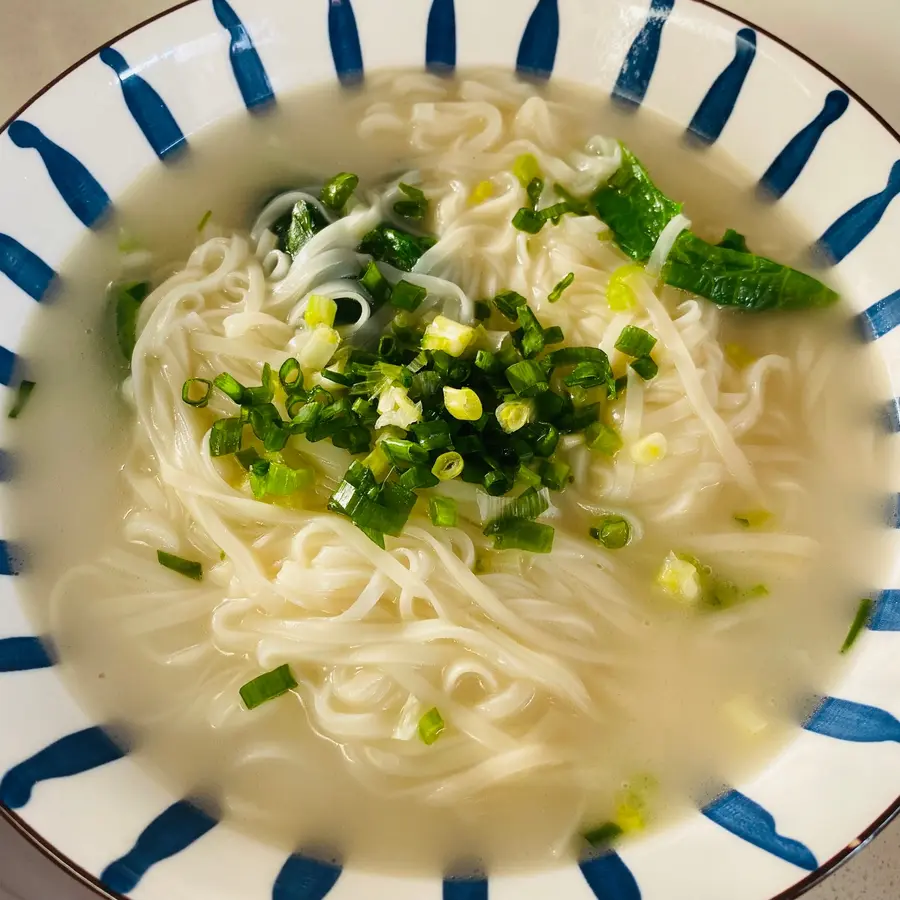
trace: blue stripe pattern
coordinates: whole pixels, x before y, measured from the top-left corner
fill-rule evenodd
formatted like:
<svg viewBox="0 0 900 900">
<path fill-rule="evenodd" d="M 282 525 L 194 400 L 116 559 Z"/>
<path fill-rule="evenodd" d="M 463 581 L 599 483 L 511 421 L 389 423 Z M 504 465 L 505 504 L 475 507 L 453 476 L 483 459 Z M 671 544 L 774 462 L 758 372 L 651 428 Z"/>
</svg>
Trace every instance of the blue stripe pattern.
<svg viewBox="0 0 900 900">
<path fill-rule="evenodd" d="M 638 884 L 630 870 L 618 854 L 611 852 L 580 864 L 580 868 L 590 888 L 599 900 L 640 900 L 641 894 Z"/>
<path fill-rule="evenodd" d="M 454 0 L 433 0 L 428 19 L 426 39 L 426 69 L 437 74 L 451 74 L 456 66 L 456 28 Z"/>
<path fill-rule="evenodd" d="M 52 645 L 37 637 L 31 636 L 24 636 L 0 639 L 0 673 L 4 673 L 42 669 L 52 667 L 55 663 L 55 653 L 50 649 Z"/>
<path fill-rule="evenodd" d="M 21 561 L 17 553 L 14 552 L 14 545 L 9 542 L 4 540 L 0 540 L 0 575 L 5 575 L 10 576 L 19 574 L 21 570 Z"/>
<path fill-rule="evenodd" d="M 182 800 L 172 805 L 160 815 L 141 833 L 132 849 L 125 855 L 108 866 L 100 876 L 100 881 L 106 889 L 125 895 L 135 888 L 150 868 L 162 861 L 177 855 L 202 837 L 217 825 L 217 821 L 187 800 Z"/>
<path fill-rule="evenodd" d="M 831 225 L 817 242 L 818 248 L 826 253 L 835 264 L 839 263 L 866 238 L 877 225 L 893 200 L 900 191 L 900 160 L 892 165 L 886 186 L 882 191 L 861 201 L 841 216 Z"/>
<path fill-rule="evenodd" d="M 631 45 L 619 74 L 612 93 L 614 99 L 628 106 L 639 106 L 645 98 L 655 67 L 659 53 L 663 28 L 675 4 L 675 0 L 651 0 L 650 8 L 645 23 Z"/>
<path fill-rule="evenodd" d="M 229 55 L 235 79 L 242 96 L 244 103 L 248 110 L 257 110 L 273 102 L 275 98 L 267 73 L 246 27 L 226 0 L 213 0 L 213 8 L 217 19 L 230 35 Z"/>
<path fill-rule="evenodd" d="M 808 871 L 814 871 L 818 866 L 816 858 L 807 846 L 800 842 L 783 836 L 777 832 L 774 818 L 767 810 L 738 791 L 731 790 L 701 810 L 702 813 L 713 822 L 743 840 L 783 860 Z"/>
<path fill-rule="evenodd" d="M 16 120 L 7 128 L 10 139 L 20 148 L 37 150 L 54 185 L 70 209 L 85 226 L 92 227 L 100 222 L 110 205 L 109 196 L 85 166 L 73 155 L 46 137 L 41 130 L 32 124 L 21 120 Z"/>
<path fill-rule="evenodd" d="M 891 528 L 900 528 L 900 494 L 890 494 L 885 502 L 884 519 L 886 525 Z"/>
<path fill-rule="evenodd" d="M 355 15 L 350 0 L 328 0 L 328 30 L 332 55 L 338 79 L 346 86 L 357 84 L 363 80 L 364 72 L 362 53 Z"/>
<path fill-rule="evenodd" d="M 887 589 L 878 593 L 875 598 L 875 610 L 868 624 L 869 629 L 875 631 L 900 631 L 900 590 L 894 589 Z"/>
<path fill-rule="evenodd" d="M 42 300 L 57 276 L 55 271 L 39 257 L 10 236 L 0 233 L 0 271 L 8 277 L 13 283 L 36 301 Z"/>
<path fill-rule="evenodd" d="M 122 54 L 109 46 L 100 51 L 99 59 L 116 73 L 127 108 L 157 156 L 163 160 L 186 146 L 186 138 L 166 104 L 152 86 L 131 69 Z"/>
<path fill-rule="evenodd" d="M 448 878 L 443 881 L 442 900 L 488 900 L 488 881 L 484 878 Z"/>
<path fill-rule="evenodd" d="M 884 429 L 889 433 L 900 433 L 900 397 L 895 397 L 886 403 L 882 409 L 879 417 L 883 424 Z"/>
<path fill-rule="evenodd" d="M 849 96 L 841 90 L 832 90 L 826 97 L 822 110 L 812 121 L 794 136 L 776 158 L 760 179 L 760 185 L 768 195 L 779 199 L 791 188 L 807 164 L 826 129 L 840 118 L 849 107 Z"/>
<path fill-rule="evenodd" d="M 321 862 L 299 854 L 294 854 L 286 862 L 276 879 L 273 889 L 272 900 L 322 900 L 332 889 L 340 877 L 342 870 L 340 866 Z"/>
<path fill-rule="evenodd" d="M 12 384 L 18 361 L 16 354 L 4 347 L 0 346 L 0 384 L 8 386 Z"/>
<path fill-rule="evenodd" d="M 702 101 L 688 127 L 689 132 L 705 144 L 712 144 L 719 138 L 733 111 L 756 54 L 756 32 L 748 27 L 737 31 L 735 56 L 732 60 L 716 79 Z"/>
<path fill-rule="evenodd" d="M 883 709 L 833 697 L 826 697 L 804 725 L 805 730 L 843 741 L 867 743 L 882 742 L 900 742 L 900 721 Z"/>
<path fill-rule="evenodd" d="M 522 75 L 546 79 L 550 77 L 554 66 L 558 45 L 560 22 L 557 0 L 538 0 L 524 31 L 520 44 L 517 57 L 517 71 Z"/>
<path fill-rule="evenodd" d="M 119 760 L 125 755 L 125 751 L 113 741 L 101 727 L 95 726 L 62 738 L 8 771 L 0 782 L 0 802 L 11 809 L 19 809 L 27 805 L 37 784 L 49 780 L 73 776 Z"/>
<path fill-rule="evenodd" d="M 857 317 L 858 329 L 864 340 L 875 340 L 887 334 L 900 323 L 900 289 L 873 304 Z"/>
</svg>

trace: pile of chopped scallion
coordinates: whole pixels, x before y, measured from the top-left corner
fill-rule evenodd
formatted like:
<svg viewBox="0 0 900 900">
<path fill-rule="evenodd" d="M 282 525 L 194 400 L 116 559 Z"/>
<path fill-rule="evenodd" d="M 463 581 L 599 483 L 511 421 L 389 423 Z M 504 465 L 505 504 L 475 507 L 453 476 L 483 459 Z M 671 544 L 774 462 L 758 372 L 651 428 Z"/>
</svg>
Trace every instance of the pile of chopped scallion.
<svg viewBox="0 0 900 900">
<path fill-rule="evenodd" d="M 256 498 L 284 496 L 310 485 L 313 472 L 289 465 L 282 453 L 294 435 L 314 443 L 325 439 L 356 456 L 329 502 L 329 509 L 346 516 L 382 548 L 385 535 L 400 535 L 421 492 L 457 477 L 496 497 L 516 495 L 485 528 L 497 548 L 549 553 L 553 542 L 553 527 L 535 521 L 548 507 L 545 489 L 563 491 L 571 480 L 570 467 L 556 454 L 561 435 L 583 433 L 590 450 L 612 457 L 622 445 L 617 432 L 600 420 L 604 402 L 623 391 L 626 379 L 615 377 L 608 355 L 600 348 L 563 346 L 565 337 L 559 326 L 544 327 L 521 294 L 508 290 L 476 305 L 477 324 L 467 325 L 440 314 L 425 323 L 414 316 L 428 293 L 410 279 L 391 284 L 378 263 L 408 272 L 435 241 L 383 223 L 364 236 L 358 250 L 373 257 L 357 277 L 375 312 L 388 304 L 394 311 L 382 333 L 361 346 L 338 335 L 343 301 L 313 295 L 303 315 L 311 335 L 296 358 L 289 358 L 276 373 L 265 365 L 261 385 L 245 386 L 227 372 L 211 380 L 192 378 L 184 383 L 182 398 L 187 405 L 204 408 L 215 389 L 235 403 L 235 414 L 213 422 L 208 443 L 212 457 L 234 455 L 247 472 Z M 627 326 L 616 345 L 643 379 L 653 378 L 658 370 L 650 354 L 657 340 L 639 327 Z M 292 254 L 324 224 L 297 207 L 277 228 L 283 248 Z M 427 199 L 416 187 L 400 185 L 405 198 L 394 205 L 397 214 L 421 221 L 427 215 Z M 459 520 L 454 500 L 434 494 L 428 498 L 428 512 L 435 527 L 452 527 Z M 554 290 L 554 300 L 574 281 L 569 273 Z M 613 545 L 622 546 L 621 530 L 614 530 Z M 321 196 L 333 201 L 332 180 Z M 488 318 L 499 331 L 483 327 Z"/>
</svg>

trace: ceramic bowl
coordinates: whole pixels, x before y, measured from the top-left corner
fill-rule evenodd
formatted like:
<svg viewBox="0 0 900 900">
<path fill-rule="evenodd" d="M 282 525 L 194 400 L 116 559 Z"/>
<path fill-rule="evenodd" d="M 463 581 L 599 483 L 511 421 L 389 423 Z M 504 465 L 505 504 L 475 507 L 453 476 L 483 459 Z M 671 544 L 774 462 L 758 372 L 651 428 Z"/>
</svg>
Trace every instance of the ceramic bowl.
<svg viewBox="0 0 900 900">
<path fill-rule="evenodd" d="M 122 35 L 60 77 L 17 114 L 0 135 L 0 381 L 12 392 L 22 369 L 17 354 L 28 318 L 53 292 L 57 269 L 84 234 L 147 168 L 169 165 L 202 129 L 227 116 L 252 114 L 287 92 L 336 77 L 349 86 L 381 67 L 507 67 L 537 78 L 563 77 L 610 93 L 636 113 L 652 108 L 708 144 L 718 143 L 819 239 L 858 308 L 861 330 L 894 376 L 900 369 L 900 272 L 894 237 L 900 228 L 898 137 L 869 107 L 815 65 L 758 28 L 695 0 L 193 0 Z M 168 900 L 530 900 L 764 900 L 797 896 L 873 835 L 897 811 L 900 783 L 900 592 L 887 584 L 871 584 L 877 609 L 836 695 L 825 698 L 785 752 L 751 781 L 729 787 L 721 797 L 669 829 L 635 840 L 596 860 L 520 877 L 500 876 L 468 881 L 376 876 L 345 865 L 328 865 L 257 843 L 163 790 L 75 704 L 59 678 L 51 643 L 36 634 L 18 592 L 13 544 L 0 541 L 0 809 L 52 857 L 103 895 Z M 887 399 L 878 413 L 890 431 L 900 431 L 897 401 Z M 0 478 L 15 478 L 15 460 L 0 455 Z M 15 535 L 15 523 L 2 521 L 0 535 Z M 896 501 L 887 528 L 898 525 Z"/>
</svg>

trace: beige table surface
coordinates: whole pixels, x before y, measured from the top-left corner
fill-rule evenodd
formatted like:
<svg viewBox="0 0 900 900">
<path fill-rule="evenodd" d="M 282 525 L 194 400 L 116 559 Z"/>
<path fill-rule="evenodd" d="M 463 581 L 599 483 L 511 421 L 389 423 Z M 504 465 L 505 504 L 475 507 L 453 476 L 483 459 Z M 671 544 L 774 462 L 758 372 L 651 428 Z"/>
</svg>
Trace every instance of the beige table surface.
<svg viewBox="0 0 900 900">
<path fill-rule="evenodd" d="M 900 130 L 900 0 L 718 0 L 720 5 L 779 35 L 832 71 L 869 102 Z M 0 123 L 59 72 L 115 34 L 174 4 L 169 0 L 0 0 Z M 900 896 L 900 826 L 897 822 L 841 870 L 807 895 L 808 900 L 898 900 Z M 91 900 L 96 896 L 72 881 L 0 822 L 0 900 Z"/>
</svg>

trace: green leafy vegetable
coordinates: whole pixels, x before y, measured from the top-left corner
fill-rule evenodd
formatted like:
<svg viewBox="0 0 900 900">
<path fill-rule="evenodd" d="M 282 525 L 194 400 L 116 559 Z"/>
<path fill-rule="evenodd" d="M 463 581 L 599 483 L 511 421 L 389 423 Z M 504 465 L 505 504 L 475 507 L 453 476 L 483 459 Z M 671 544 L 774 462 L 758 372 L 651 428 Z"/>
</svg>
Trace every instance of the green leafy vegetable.
<svg viewBox="0 0 900 900">
<path fill-rule="evenodd" d="M 658 364 L 649 356 L 643 356 L 634 360 L 630 363 L 630 367 L 636 371 L 640 375 L 643 380 L 648 381 L 655 377 L 658 373 Z"/>
<path fill-rule="evenodd" d="M 177 573 L 196 581 L 201 581 L 203 576 L 201 563 L 183 558 L 165 551 L 157 550 L 157 556 L 159 564 Z"/>
<path fill-rule="evenodd" d="M 341 211 L 358 185 L 359 179 L 357 175 L 344 172 L 336 175 L 324 184 L 320 194 L 320 200 L 327 206 L 337 212 Z"/>
<path fill-rule="evenodd" d="M 323 226 L 320 213 L 311 204 L 304 200 L 300 200 L 294 205 L 291 215 L 290 223 L 287 228 L 283 238 L 283 249 L 292 256 L 296 255 L 302 248 Z"/>
<path fill-rule="evenodd" d="M 392 305 L 400 309 L 412 312 L 417 310 L 427 295 L 427 290 L 423 287 L 401 279 L 394 287 L 390 297 L 390 301 Z"/>
<path fill-rule="evenodd" d="M 365 235 L 359 246 L 359 252 L 369 254 L 379 261 L 386 263 L 404 271 L 410 271 L 425 251 L 435 243 L 434 238 L 418 237 L 396 228 L 381 224 Z"/>
<path fill-rule="evenodd" d="M 634 155 L 622 144 L 622 164 L 605 185 L 600 187 L 590 198 L 590 202 L 598 215 L 611 229 L 620 248 L 635 260 L 644 261 L 649 258 L 664 228 L 672 218 L 680 213 L 682 205 L 669 199 L 656 187 L 646 170 Z"/>
<path fill-rule="evenodd" d="M 794 310 L 825 307 L 837 301 L 838 294 L 811 276 L 763 257 L 710 244 L 688 231 L 683 231 L 676 240 L 662 270 L 661 277 L 667 284 L 700 295 L 720 305 L 751 311 L 778 310 Z"/>
<path fill-rule="evenodd" d="M 402 217 L 414 220 L 422 220 L 427 216 L 428 206 L 425 194 L 418 188 L 408 184 L 400 183 L 397 188 L 410 199 L 394 202 L 393 211 Z"/>
<path fill-rule="evenodd" d="M 841 648 L 841 654 L 846 654 L 853 646 L 871 618 L 875 604 L 871 598 L 865 598 L 860 601 L 859 607 L 847 635 Z"/>
<path fill-rule="evenodd" d="M 137 321 L 140 305 L 150 292 L 150 282 L 131 282 L 117 285 L 112 288 L 114 296 L 116 320 L 116 327 L 118 344 L 125 359 L 130 363 L 136 342 L 136 335 Z"/>
<path fill-rule="evenodd" d="M 264 703 L 281 696 L 298 687 L 298 683 L 294 677 L 288 664 L 284 664 L 272 671 L 263 674 L 243 685 L 240 689 L 239 693 L 247 709 L 252 710 Z"/>
<path fill-rule="evenodd" d="M 623 330 L 615 343 L 615 348 L 624 354 L 635 358 L 639 357 L 648 356 L 656 344 L 658 340 L 642 328 L 632 325 L 627 325 Z"/>
</svg>

